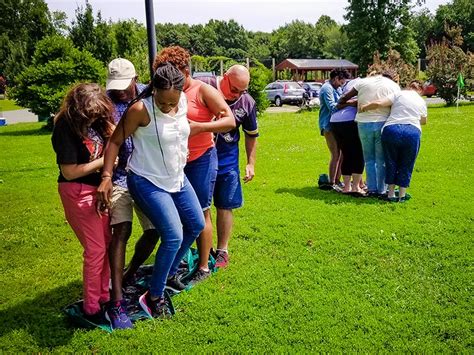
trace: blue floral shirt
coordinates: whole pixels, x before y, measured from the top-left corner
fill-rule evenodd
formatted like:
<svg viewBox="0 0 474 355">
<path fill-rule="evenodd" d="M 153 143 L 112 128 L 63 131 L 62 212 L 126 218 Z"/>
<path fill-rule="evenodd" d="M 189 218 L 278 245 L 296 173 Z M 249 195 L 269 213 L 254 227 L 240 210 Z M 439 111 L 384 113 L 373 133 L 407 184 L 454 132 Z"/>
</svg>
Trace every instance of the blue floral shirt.
<svg viewBox="0 0 474 355">
<path fill-rule="evenodd" d="M 119 160 L 117 167 L 115 168 L 112 180 L 113 184 L 119 186 L 123 188 L 128 189 L 127 184 L 127 171 L 126 169 L 128 161 L 133 149 L 133 145 L 132 138 L 128 137 L 125 141 L 120 148 L 118 156 Z M 130 102 L 114 102 L 115 109 L 114 116 L 114 120 L 115 124 L 118 124 L 128 106 Z M 146 85 L 142 84 L 137 84 L 137 94 L 141 93 L 145 89 Z"/>
</svg>

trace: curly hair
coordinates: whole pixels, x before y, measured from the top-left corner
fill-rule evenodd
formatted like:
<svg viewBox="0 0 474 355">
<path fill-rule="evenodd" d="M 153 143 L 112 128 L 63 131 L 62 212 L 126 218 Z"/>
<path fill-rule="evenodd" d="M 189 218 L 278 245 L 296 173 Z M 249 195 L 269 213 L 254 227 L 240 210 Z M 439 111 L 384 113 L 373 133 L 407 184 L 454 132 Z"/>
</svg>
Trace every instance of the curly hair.
<svg viewBox="0 0 474 355">
<path fill-rule="evenodd" d="M 164 47 L 156 56 L 154 60 L 153 66 L 153 70 L 155 73 L 160 64 L 167 62 L 171 63 L 180 70 L 182 70 L 189 67 L 190 56 L 189 52 L 185 49 L 179 46 L 173 46 L 169 47 Z"/>
<path fill-rule="evenodd" d="M 88 134 L 88 127 L 95 129 L 103 138 L 108 138 L 112 135 L 114 127 L 113 122 L 113 117 L 114 107 L 112 102 L 98 84 L 92 83 L 81 83 L 70 89 L 63 101 L 61 108 L 54 119 L 54 123 L 61 119 L 65 119 L 76 134 L 81 137 L 86 138 Z"/>
</svg>

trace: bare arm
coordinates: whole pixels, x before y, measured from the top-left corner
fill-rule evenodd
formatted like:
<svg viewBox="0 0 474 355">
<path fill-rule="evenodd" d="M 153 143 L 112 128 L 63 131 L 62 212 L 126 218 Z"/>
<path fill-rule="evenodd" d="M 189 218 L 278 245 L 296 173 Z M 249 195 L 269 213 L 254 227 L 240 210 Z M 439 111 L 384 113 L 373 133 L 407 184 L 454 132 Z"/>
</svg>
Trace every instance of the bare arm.
<svg viewBox="0 0 474 355">
<path fill-rule="evenodd" d="M 200 122 L 190 121 L 191 135 L 204 132 L 212 132 L 214 133 L 227 132 L 236 127 L 235 120 L 231 110 L 219 92 L 214 88 L 206 84 L 201 86 L 200 90 L 201 100 L 215 116 L 216 120 L 209 122 Z"/>
<path fill-rule="evenodd" d="M 420 124 L 422 125 L 426 125 L 427 123 L 427 116 L 422 116 L 420 119 Z"/>
<path fill-rule="evenodd" d="M 349 100 L 345 103 L 342 103 L 342 105 L 339 101 L 336 107 L 339 110 L 346 107 L 350 106 L 357 107 L 358 101 L 354 99 L 353 100 Z"/>
<path fill-rule="evenodd" d="M 338 104 L 344 104 L 348 101 L 353 97 L 358 95 L 357 89 L 353 88 L 351 90 L 339 98 Z"/>
<path fill-rule="evenodd" d="M 88 163 L 80 164 L 61 164 L 59 165 L 61 172 L 63 176 L 66 180 L 73 180 L 90 174 L 102 168 L 104 161 L 103 156 L 97 159 Z"/>
<path fill-rule="evenodd" d="M 108 207 L 110 204 L 110 198 L 113 190 L 112 181 L 112 175 L 115 162 L 119 152 L 120 147 L 123 143 L 131 134 L 135 132 L 138 127 L 147 125 L 150 120 L 143 103 L 141 102 L 136 102 L 128 111 L 125 117 L 121 119 L 107 145 L 104 154 L 104 165 L 102 175 L 102 181 L 97 191 L 98 199 L 99 201 Z"/>
<path fill-rule="evenodd" d="M 245 146 L 247 159 L 247 163 L 245 171 L 245 175 L 243 179 L 244 183 L 246 183 L 252 180 L 255 175 L 255 169 L 256 155 L 257 139 L 256 137 L 252 137 L 245 134 Z"/>
<path fill-rule="evenodd" d="M 392 105 L 392 101 L 387 98 L 383 98 L 375 101 L 370 102 L 364 105 L 359 106 L 359 112 L 365 112 L 371 110 L 377 109 L 383 107 L 388 107 Z"/>
</svg>

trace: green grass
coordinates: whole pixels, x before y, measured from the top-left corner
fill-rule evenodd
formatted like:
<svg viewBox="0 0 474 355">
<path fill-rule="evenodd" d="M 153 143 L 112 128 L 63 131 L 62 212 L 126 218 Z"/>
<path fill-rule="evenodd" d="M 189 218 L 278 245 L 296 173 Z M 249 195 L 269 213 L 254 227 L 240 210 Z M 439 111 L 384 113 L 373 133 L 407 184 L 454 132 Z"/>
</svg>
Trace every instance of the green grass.
<svg viewBox="0 0 474 355">
<path fill-rule="evenodd" d="M 16 103 L 12 100 L 4 99 L 0 99 L 0 112 L 5 111 L 19 110 L 23 108 L 15 104 Z"/>
<path fill-rule="evenodd" d="M 133 330 L 108 334 L 99 330 L 85 331 L 70 327 L 61 309 L 81 296 L 82 249 L 64 219 L 56 187 L 57 170 L 49 136 L 40 131 L 40 124 L 20 124 L 0 128 L 0 249 L 0 352 L 7 352 L 206 352 L 377 352 L 473 352 L 473 194 L 470 188 L 473 178 L 474 105 L 455 108 L 429 108 L 429 124 L 424 128 L 421 149 L 410 190 L 413 199 L 405 204 L 388 204 L 371 199 L 356 199 L 315 188 L 318 175 L 326 171 L 328 153 L 323 140 L 317 133 L 317 113 L 291 114 L 267 114 L 260 118 L 260 136 L 255 180 L 244 187 L 246 205 L 236 212 L 230 266 L 189 292 L 173 298 L 177 313 L 171 321 L 140 321 Z M 140 228 L 135 228 L 128 250 L 130 255 Z"/>
</svg>

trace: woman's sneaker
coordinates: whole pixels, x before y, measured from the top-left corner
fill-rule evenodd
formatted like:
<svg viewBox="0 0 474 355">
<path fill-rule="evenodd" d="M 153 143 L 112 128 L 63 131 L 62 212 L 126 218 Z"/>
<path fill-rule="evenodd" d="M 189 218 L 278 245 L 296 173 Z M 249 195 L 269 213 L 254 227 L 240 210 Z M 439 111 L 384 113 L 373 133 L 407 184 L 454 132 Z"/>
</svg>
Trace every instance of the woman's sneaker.
<svg viewBox="0 0 474 355">
<path fill-rule="evenodd" d="M 173 314 L 173 309 L 168 298 L 163 296 L 155 300 L 151 299 L 149 291 L 147 291 L 139 298 L 139 302 L 142 308 L 148 316 L 150 318 L 170 318 Z"/>
<path fill-rule="evenodd" d="M 206 271 L 202 269 L 197 269 L 196 271 L 191 278 L 188 283 L 188 285 L 193 286 L 198 283 L 210 277 L 211 275 L 211 271 L 209 270 Z"/>
<path fill-rule="evenodd" d="M 216 252 L 215 260 L 216 260 L 215 266 L 219 268 L 225 268 L 228 266 L 229 260 L 229 256 L 227 251 L 218 249 Z"/>
<path fill-rule="evenodd" d="M 105 313 L 105 317 L 110 323 L 112 329 L 126 329 L 133 328 L 133 324 L 127 314 L 127 308 L 125 300 L 121 300 L 117 302 L 110 302 L 107 308 Z"/>
<path fill-rule="evenodd" d="M 186 289 L 186 285 L 185 285 L 180 281 L 180 277 L 177 272 L 176 274 L 169 277 L 168 277 L 165 288 L 166 289 L 176 294 Z"/>
</svg>

